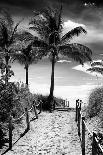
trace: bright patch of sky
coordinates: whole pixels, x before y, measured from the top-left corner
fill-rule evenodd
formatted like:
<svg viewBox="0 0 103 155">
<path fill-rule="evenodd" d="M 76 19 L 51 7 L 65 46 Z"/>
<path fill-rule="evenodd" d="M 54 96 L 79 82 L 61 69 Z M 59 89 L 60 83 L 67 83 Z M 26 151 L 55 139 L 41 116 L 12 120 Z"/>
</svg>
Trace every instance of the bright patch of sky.
<svg viewBox="0 0 103 155">
<path fill-rule="evenodd" d="M 67 20 L 69 21 L 64 22 L 64 29 L 67 28 L 72 29 L 76 27 L 83 26 L 81 27 L 85 27 L 85 25 L 80 23 L 75 22 L 71 20 Z"/>
<path fill-rule="evenodd" d="M 64 60 L 60 60 L 56 62 L 61 63 L 66 63 L 64 62 L 69 63 L 72 61 Z"/>
</svg>

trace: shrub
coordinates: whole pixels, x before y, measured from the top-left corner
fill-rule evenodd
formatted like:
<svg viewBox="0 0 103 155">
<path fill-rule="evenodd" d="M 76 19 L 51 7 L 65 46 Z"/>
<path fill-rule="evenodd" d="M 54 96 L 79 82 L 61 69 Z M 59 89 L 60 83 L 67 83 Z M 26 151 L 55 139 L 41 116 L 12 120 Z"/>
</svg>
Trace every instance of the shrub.
<svg viewBox="0 0 103 155">
<path fill-rule="evenodd" d="M 103 110 L 103 87 L 99 87 L 94 89 L 93 89 L 91 93 L 90 94 L 88 102 L 87 110 L 87 114 L 89 117 L 93 117 L 97 115 L 101 116 L 100 115 L 102 114 Z"/>
<path fill-rule="evenodd" d="M 8 85 L 2 84 L 1 82 L 0 87 L 2 87 L 2 89 L 0 89 L 1 90 L 0 93 L 0 120 L 5 121 L 5 118 L 6 120 L 11 112 L 11 109 L 12 111 L 14 104 L 13 106 L 14 102 L 15 93 L 14 88 L 15 90 L 13 83 L 8 83 Z"/>
<path fill-rule="evenodd" d="M 6 132 L 5 134 L 2 128 L 2 125 L 0 123 L 0 149 L 2 149 L 2 147 L 6 144 L 4 143 L 8 142 L 8 139 L 4 137 L 6 137 Z"/>
<path fill-rule="evenodd" d="M 0 121 L 4 122 L 4 120 L 5 122 L 10 114 L 10 112 L 13 116 L 14 117 L 18 117 L 25 111 L 25 107 L 31 107 L 32 102 L 33 100 L 33 96 L 30 92 L 28 88 L 27 88 L 25 84 L 17 82 L 18 83 L 10 82 L 6 85 L 2 83 L 0 85 Z"/>
<path fill-rule="evenodd" d="M 48 99 L 48 95 L 44 95 L 38 94 L 36 95 L 35 93 L 34 97 L 37 103 L 38 104 L 41 100 L 42 102 L 42 110 L 47 111 L 51 110 L 50 109 L 50 104 Z M 54 101 L 56 105 L 57 106 L 61 106 L 63 103 L 63 99 L 55 97 L 54 96 Z"/>
<path fill-rule="evenodd" d="M 42 110 L 46 111 L 50 110 L 50 104 L 48 102 L 48 96 L 47 95 L 35 94 L 34 97 L 36 101 L 36 104 L 38 104 L 41 100 L 42 104 Z M 39 106 L 38 108 L 40 108 Z"/>
</svg>

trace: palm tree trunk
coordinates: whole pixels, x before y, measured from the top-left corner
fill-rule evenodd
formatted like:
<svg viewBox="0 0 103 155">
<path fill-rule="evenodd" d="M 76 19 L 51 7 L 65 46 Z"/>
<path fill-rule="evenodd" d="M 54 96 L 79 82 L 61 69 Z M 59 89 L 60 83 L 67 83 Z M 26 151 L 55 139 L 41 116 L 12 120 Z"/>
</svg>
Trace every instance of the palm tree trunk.
<svg viewBox="0 0 103 155">
<path fill-rule="evenodd" d="M 51 76 L 51 80 L 50 93 L 51 98 L 53 98 L 54 86 L 54 69 L 55 65 L 54 58 L 52 60 L 52 69 Z"/>
<path fill-rule="evenodd" d="M 26 72 L 26 84 L 28 87 L 28 65 L 25 66 Z"/>
<path fill-rule="evenodd" d="M 48 101 L 50 105 L 50 110 L 51 112 L 54 108 L 53 109 L 54 104 L 53 100 L 54 86 L 54 75 L 55 61 L 55 56 L 53 56 L 52 61 L 52 69 L 51 76 L 51 80 L 50 93 L 48 99 Z"/>
</svg>

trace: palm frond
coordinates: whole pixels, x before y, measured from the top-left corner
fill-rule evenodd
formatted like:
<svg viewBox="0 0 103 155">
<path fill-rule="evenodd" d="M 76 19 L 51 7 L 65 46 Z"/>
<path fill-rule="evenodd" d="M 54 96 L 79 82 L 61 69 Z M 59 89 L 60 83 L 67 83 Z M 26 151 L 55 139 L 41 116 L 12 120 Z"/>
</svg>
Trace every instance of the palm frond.
<svg viewBox="0 0 103 155">
<path fill-rule="evenodd" d="M 45 48 L 42 48 L 45 46 L 39 46 L 41 45 L 39 41 L 39 44 L 37 41 L 34 45 L 34 41 L 30 42 L 28 45 L 27 43 L 25 44 L 23 43 L 25 42 L 21 43 L 23 42 L 20 43 L 25 45 L 23 45 L 21 47 L 19 44 L 19 48 L 17 45 L 17 49 L 15 44 L 15 48 L 15 52 L 16 53 L 12 54 L 12 60 L 10 61 L 14 62 L 16 60 L 21 64 L 27 65 L 25 64 L 28 64 L 29 65 L 33 63 L 33 62 L 35 63 L 45 55 L 46 55 Z"/>
<path fill-rule="evenodd" d="M 17 29 L 21 22 L 20 20 L 16 25 L 13 30 L 9 41 L 9 45 L 13 42 L 14 38 L 14 34 L 16 33 Z"/>
<path fill-rule="evenodd" d="M 46 40 L 48 39 L 49 29 L 47 22 L 43 17 L 39 18 L 33 18 L 31 22 L 29 23 L 30 25 L 29 29 L 33 30 L 33 31 L 37 32 L 41 39 L 42 37 L 45 41 Z"/>
<path fill-rule="evenodd" d="M 8 28 L 8 30 L 9 28 L 11 32 L 12 31 L 14 22 L 13 22 L 12 18 L 10 14 L 7 10 L 2 8 L 0 12 L 0 21 L 5 24 Z"/>
<path fill-rule="evenodd" d="M 62 3 L 59 10 L 57 10 L 56 19 L 56 21 L 58 29 L 60 32 L 61 34 L 63 27 L 62 23 L 63 25 L 62 20 Z"/>
<path fill-rule="evenodd" d="M 50 47 L 56 46 L 57 49 L 56 50 L 58 51 L 56 55 L 60 54 L 59 53 L 59 52 L 64 55 L 68 55 L 67 56 L 72 58 L 77 61 L 78 61 L 82 64 L 86 61 L 91 61 L 91 57 L 92 53 L 90 49 L 87 47 L 80 44 L 68 44 L 64 45 L 65 40 L 66 41 L 70 41 L 71 38 L 73 38 L 73 36 L 77 36 L 82 33 L 86 33 L 86 30 L 82 27 L 77 27 L 72 30 L 66 34 L 61 38 L 60 34 L 62 29 L 62 20 L 61 16 L 62 10 L 62 4 L 60 10 L 54 9 L 49 8 L 45 9 L 37 14 L 36 13 L 36 17 L 34 17 L 30 24 L 31 24 L 31 26 L 30 28 L 38 33 L 41 40 L 36 40 L 35 39 L 34 44 L 33 46 L 44 50 L 45 47 L 46 52 L 51 52 L 52 54 L 53 48 Z M 58 46 L 61 44 L 63 46 Z M 42 40 L 43 40 L 42 44 L 41 41 Z"/>
<path fill-rule="evenodd" d="M 23 42 L 21 41 L 28 42 L 33 41 L 36 37 L 35 38 L 32 34 L 27 31 L 21 31 L 23 32 L 18 32 L 14 34 L 14 38 L 16 41 L 20 41 Z"/>
<path fill-rule="evenodd" d="M 39 47 L 44 48 L 48 48 L 48 44 L 44 41 L 39 39 L 40 38 L 35 38 L 33 42 L 33 46 L 36 47 L 41 48 Z"/>
<path fill-rule="evenodd" d="M 12 57 L 12 61 L 18 60 L 17 61 L 21 64 L 26 64 L 28 61 L 28 64 L 32 63 L 31 60 L 31 54 L 30 53 L 32 49 L 32 43 L 30 43 L 30 44 L 26 46 L 26 47 L 21 49 L 20 51 L 18 50 Z"/>
<path fill-rule="evenodd" d="M 6 25 L 0 22 L 0 47 L 3 47 L 8 44 L 9 37 L 8 34 L 8 30 L 6 26 Z"/>
<path fill-rule="evenodd" d="M 94 67 L 87 69 L 87 71 L 101 73 L 99 74 L 103 74 L 103 68 L 97 67 Z"/>
<path fill-rule="evenodd" d="M 39 13 L 41 14 L 38 14 L 38 18 L 36 17 L 33 18 L 29 24 L 31 25 L 30 28 L 31 29 L 37 32 L 40 36 L 42 38 L 46 40 L 48 40 L 48 39 L 51 40 L 51 39 L 49 39 L 49 35 L 51 38 L 51 33 L 52 35 L 55 31 L 56 32 L 60 33 L 62 28 L 62 23 L 61 25 L 62 21 L 61 18 L 62 6 L 59 10 L 55 10 L 50 8 L 46 8 Z"/>
<path fill-rule="evenodd" d="M 52 9 L 51 7 L 47 7 L 45 8 L 39 13 L 43 15 L 43 17 L 49 21 L 51 19 L 49 18 L 53 18 L 52 17 L 55 13 L 55 9 Z"/>
<path fill-rule="evenodd" d="M 85 60 L 88 61 L 92 62 L 92 57 L 91 59 L 92 53 L 91 49 L 86 46 L 81 44 L 73 43 L 74 44 L 70 44 L 72 45 L 81 53 L 83 54 Z"/>
<path fill-rule="evenodd" d="M 80 27 L 77 27 L 73 29 L 64 35 L 61 39 L 62 42 L 64 42 L 64 41 L 72 39 L 74 36 L 78 36 L 82 33 L 86 33 L 85 34 L 87 33 L 85 29 L 83 27 L 79 26 Z"/>
<path fill-rule="evenodd" d="M 83 45 L 74 43 L 75 44 L 68 44 L 60 46 L 59 45 L 59 50 L 61 54 L 70 58 L 74 59 L 74 60 L 79 62 L 83 65 L 84 62 L 87 61 L 92 61 L 91 57 L 92 53 L 92 51 L 87 47 Z"/>
</svg>

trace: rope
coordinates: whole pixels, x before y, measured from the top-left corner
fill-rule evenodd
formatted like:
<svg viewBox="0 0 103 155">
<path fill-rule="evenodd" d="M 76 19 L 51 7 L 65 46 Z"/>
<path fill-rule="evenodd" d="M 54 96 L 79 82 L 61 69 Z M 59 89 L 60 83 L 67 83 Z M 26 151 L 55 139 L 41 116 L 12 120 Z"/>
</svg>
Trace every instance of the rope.
<svg viewBox="0 0 103 155">
<path fill-rule="evenodd" d="M 13 119 L 13 122 L 20 120 L 25 114 L 24 112 L 19 118 L 15 119 Z M 33 108 L 33 104 L 31 108 L 31 109 L 28 110 L 29 113 Z M 40 103 L 36 105 L 36 107 L 40 105 Z M 36 102 L 35 100 L 34 102 Z"/>
<path fill-rule="evenodd" d="M 25 114 L 24 112 L 19 118 L 15 119 L 13 119 L 13 122 L 20 120 Z"/>
<path fill-rule="evenodd" d="M 31 109 L 28 110 L 29 113 L 33 108 L 33 104 L 31 108 Z"/>
<path fill-rule="evenodd" d="M 39 104 L 35 105 L 37 107 L 42 103 L 37 103 Z"/>
<path fill-rule="evenodd" d="M 100 150 L 103 154 L 103 150 L 99 142 L 98 141 L 98 140 L 95 136 L 95 139 L 99 148 L 100 148 Z"/>
<path fill-rule="evenodd" d="M 90 136 L 93 136 L 93 134 L 89 129 L 85 121 L 83 121 L 88 132 L 89 132 Z"/>
<path fill-rule="evenodd" d="M 90 135 L 91 136 L 93 136 L 93 134 L 89 129 L 85 121 L 83 120 L 84 123 L 86 128 Z M 83 117 L 81 110 L 80 111 L 80 116 Z M 83 103 L 82 100 L 81 102 Z M 79 108 L 78 106 L 77 108 Z"/>
<path fill-rule="evenodd" d="M 98 150 L 102 152 L 100 153 L 103 153 L 103 149 L 100 144 L 96 136 L 95 139 L 95 140 L 100 150 Z M 93 136 L 93 132 L 90 131 L 85 121 L 83 119 L 83 121 L 88 132 L 91 137 Z M 80 111 L 80 116 L 83 117 L 81 110 Z M 78 105 L 77 108 L 79 108 Z M 83 103 L 83 102 L 82 101 L 82 103 Z"/>
<path fill-rule="evenodd" d="M 13 119 L 13 122 L 20 120 L 25 114 L 25 111 L 19 118 L 15 119 Z M 28 110 L 29 113 L 33 108 L 33 104 L 31 108 L 31 109 Z"/>
</svg>

